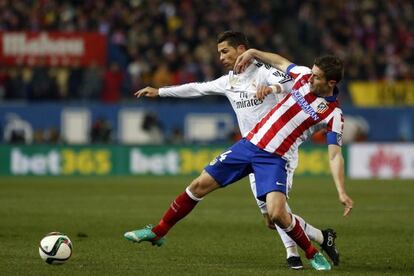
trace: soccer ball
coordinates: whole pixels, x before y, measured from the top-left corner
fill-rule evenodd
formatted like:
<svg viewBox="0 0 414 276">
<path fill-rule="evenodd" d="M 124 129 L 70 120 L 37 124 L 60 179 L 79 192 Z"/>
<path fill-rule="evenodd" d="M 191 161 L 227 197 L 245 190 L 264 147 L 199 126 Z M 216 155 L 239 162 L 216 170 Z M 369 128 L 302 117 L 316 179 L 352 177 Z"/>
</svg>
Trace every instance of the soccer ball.
<svg viewBox="0 0 414 276">
<path fill-rule="evenodd" d="M 39 250 L 40 257 L 48 264 L 62 264 L 66 262 L 70 258 L 72 254 L 72 244 L 69 237 L 59 232 L 50 232 L 40 241 Z"/>
</svg>

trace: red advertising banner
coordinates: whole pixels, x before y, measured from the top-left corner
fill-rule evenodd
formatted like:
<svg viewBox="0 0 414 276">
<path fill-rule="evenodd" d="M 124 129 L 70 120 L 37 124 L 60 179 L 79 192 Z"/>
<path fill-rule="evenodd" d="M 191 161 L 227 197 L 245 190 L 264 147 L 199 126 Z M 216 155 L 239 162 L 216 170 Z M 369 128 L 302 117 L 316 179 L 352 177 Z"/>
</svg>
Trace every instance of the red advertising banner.
<svg viewBox="0 0 414 276">
<path fill-rule="evenodd" d="M 348 176 L 352 178 L 362 178 L 369 179 L 373 178 L 378 179 L 414 179 L 414 144 L 410 143 L 361 143 L 351 145 L 349 148 Z"/>
<path fill-rule="evenodd" d="M 86 32 L 0 32 L 0 65 L 10 66 L 23 64 L 30 65 L 40 65 L 45 64 L 51 66 L 59 66 L 76 65 L 87 66 L 91 64 L 103 65 L 106 63 L 107 49 L 106 37 L 98 33 Z"/>
</svg>

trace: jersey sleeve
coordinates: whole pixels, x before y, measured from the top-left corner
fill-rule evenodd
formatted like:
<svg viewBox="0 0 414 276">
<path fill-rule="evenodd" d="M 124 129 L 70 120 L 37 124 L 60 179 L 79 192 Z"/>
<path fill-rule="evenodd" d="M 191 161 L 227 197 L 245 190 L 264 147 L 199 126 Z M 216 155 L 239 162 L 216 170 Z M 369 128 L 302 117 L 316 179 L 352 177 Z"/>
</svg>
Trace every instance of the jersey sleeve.
<svg viewBox="0 0 414 276">
<path fill-rule="evenodd" d="M 191 98 L 198 97 L 206 95 L 225 95 L 225 90 L 228 78 L 226 75 L 215 80 L 207 82 L 191 83 L 176 86 L 164 87 L 159 89 L 159 97 L 172 97 L 187 98 Z"/>
<path fill-rule="evenodd" d="M 327 127 L 327 144 L 334 144 L 340 146 L 342 146 L 342 142 L 343 130 L 344 121 L 342 111 L 338 108 L 336 108 L 333 115 L 328 122 Z"/>
<path fill-rule="evenodd" d="M 283 80 L 280 82 L 279 83 L 282 87 L 282 92 L 280 93 L 286 94 L 290 93 L 292 90 L 294 83 L 293 79 L 291 77 L 287 75 L 289 78 L 289 80 Z"/>
<path fill-rule="evenodd" d="M 311 75 L 312 73 L 311 69 L 309 67 L 303 66 L 299 66 L 293 63 L 289 65 L 286 71 L 286 73 L 294 79 L 296 80 L 297 79 L 307 75 Z"/>
<path fill-rule="evenodd" d="M 266 80 L 265 84 L 268 86 L 278 84 L 280 85 L 282 89 L 281 94 L 286 94 L 291 92 L 294 83 L 292 77 L 285 73 L 284 72 L 272 67 L 268 70 L 266 69 L 262 69 L 263 67 L 259 70 L 259 74 L 260 74 L 259 78 L 266 79 Z"/>
</svg>

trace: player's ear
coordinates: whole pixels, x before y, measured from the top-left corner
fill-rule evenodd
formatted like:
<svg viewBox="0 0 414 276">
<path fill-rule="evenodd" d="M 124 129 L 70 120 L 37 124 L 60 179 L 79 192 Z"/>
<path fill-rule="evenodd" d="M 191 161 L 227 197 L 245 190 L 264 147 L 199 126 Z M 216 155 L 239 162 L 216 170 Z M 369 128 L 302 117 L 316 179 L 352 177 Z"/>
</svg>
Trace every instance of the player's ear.
<svg viewBox="0 0 414 276">
<path fill-rule="evenodd" d="M 242 53 L 246 51 L 247 49 L 245 45 L 241 44 L 242 45 L 238 45 L 237 48 L 236 48 L 239 53 Z"/>
<path fill-rule="evenodd" d="M 336 85 L 337 83 L 337 81 L 333 80 L 329 80 L 328 82 L 328 86 L 333 89 Z"/>
</svg>

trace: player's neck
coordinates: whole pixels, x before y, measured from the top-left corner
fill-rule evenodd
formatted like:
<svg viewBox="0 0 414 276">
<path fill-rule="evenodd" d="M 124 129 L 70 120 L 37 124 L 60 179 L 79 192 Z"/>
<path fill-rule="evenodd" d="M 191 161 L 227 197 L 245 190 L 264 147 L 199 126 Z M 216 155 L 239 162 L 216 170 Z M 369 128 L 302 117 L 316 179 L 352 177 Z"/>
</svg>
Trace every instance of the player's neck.
<svg viewBox="0 0 414 276">
<path fill-rule="evenodd" d="M 329 97 L 334 95 L 334 89 L 330 89 L 325 92 L 321 91 L 316 91 L 313 93 L 319 97 Z"/>
</svg>

